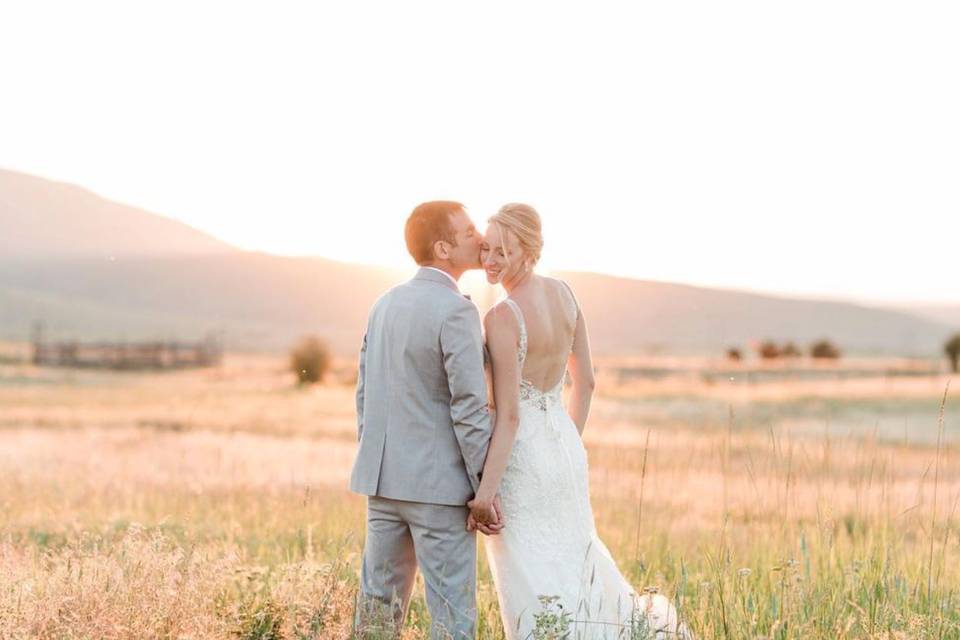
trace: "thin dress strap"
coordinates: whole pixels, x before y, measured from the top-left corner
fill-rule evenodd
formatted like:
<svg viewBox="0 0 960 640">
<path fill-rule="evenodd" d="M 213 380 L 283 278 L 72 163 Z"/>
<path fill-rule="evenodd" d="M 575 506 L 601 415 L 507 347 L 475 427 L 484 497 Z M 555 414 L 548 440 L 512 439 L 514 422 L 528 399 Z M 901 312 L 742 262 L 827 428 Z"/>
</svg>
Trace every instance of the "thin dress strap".
<svg viewBox="0 0 960 640">
<path fill-rule="evenodd" d="M 580 307 L 579 302 L 576 297 L 568 283 L 562 280 L 557 280 L 562 284 L 569 294 L 575 306 L 576 311 L 579 317 L 580 311 Z"/>
<path fill-rule="evenodd" d="M 515 315 L 519 324 L 520 336 L 520 341 L 518 353 L 519 360 L 521 364 L 524 362 L 527 352 L 527 333 L 524 318 L 522 312 L 516 302 L 508 297 L 504 300 L 511 309 Z"/>
</svg>

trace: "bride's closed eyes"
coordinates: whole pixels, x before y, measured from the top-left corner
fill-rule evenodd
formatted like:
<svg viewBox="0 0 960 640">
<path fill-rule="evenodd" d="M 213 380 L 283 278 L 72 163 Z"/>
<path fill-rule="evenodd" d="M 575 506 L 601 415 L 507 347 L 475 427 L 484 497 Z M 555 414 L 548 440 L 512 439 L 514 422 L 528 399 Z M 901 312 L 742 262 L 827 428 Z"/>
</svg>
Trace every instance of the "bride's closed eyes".
<svg viewBox="0 0 960 640">
<path fill-rule="evenodd" d="M 486 255 L 491 251 L 491 247 L 489 243 L 483 242 L 480 247 L 481 255 Z M 495 255 L 499 257 L 505 257 L 505 255 L 502 247 L 497 247 L 495 250 Z"/>
</svg>

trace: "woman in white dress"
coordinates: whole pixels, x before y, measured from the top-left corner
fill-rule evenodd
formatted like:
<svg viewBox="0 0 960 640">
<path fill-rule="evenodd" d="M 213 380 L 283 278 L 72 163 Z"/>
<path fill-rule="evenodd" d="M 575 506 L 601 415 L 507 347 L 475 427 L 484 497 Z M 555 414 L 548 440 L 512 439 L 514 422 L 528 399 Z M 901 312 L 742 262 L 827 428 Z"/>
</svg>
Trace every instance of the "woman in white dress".
<svg viewBox="0 0 960 640">
<path fill-rule="evenodd" d="M 484 537 L 488 561 L 496 587 L 505 631 L 509 640 L 535 638 L 538 621 L 542 632 L 568 625 L 574 639 L 631 638 L 631 630 L 646 624 L 670 634 L 656 637 L 691 637 L 677 620 L 676 612 L 664 596 L 639 596 L 621 573 L 596 531 L 589 496 L 587 456 L 581 438 L 590 407 L 594 378 L 586 324 L 577 300 L 567 283 L 533 273 L 543 247 L 539 214 L 529 205 L 507 204 L 491 218 L 481 256 L 488 282 L 501 284 L 509 296 L 486 313 L 484 323 L 492 370 L 492 396 L 496 411 L 494 430 L 476 499 L 472 501 L 469 527 L 482 529 L 497 518 L 493 499 L 499 494 L 505 527 L 496 535 Z M 567 409 L 562 404 L 564 372 L 569 371 L 572 385 Z"/>
</svg>

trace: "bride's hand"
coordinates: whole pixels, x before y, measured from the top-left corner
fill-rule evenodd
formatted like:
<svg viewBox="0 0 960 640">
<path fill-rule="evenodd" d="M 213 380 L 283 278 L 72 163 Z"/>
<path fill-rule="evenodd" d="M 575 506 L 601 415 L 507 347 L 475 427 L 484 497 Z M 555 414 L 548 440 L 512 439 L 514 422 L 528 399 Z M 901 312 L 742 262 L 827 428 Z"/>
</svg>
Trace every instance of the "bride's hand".
<svg viewBox="0 0 960 640">
<path fill-rule="evenodd" d="M 473 516 L 469 514 L 467 522 L 467 531 L 479 531 L 485 535 L 489 536 L 498 535 L 503 525 L 486 525 L 478 523 L 473 517 Z"/>
<path fill-rule="evenodd" d="M 492 529 L 486 525 L 482 525 L 477 522 L 472 513 L 468 514 L 466 527 L 467 531 L 477 531 L 477 530 L 486 535 L 496 535 L 500 531 L 496 529 Z"/>
<path fill-rule="evenodd" d="M 468 502 L 467 505 L 471 513 L 478 524 L 492 524 L 498 522 L 496 510 L 494 509 L 492 500 L 488 500 L 476 498 Z"/>
<path fill-rule="evenodd" d="M 497 533 L 502 529 L 503 525 L 501 521 L 498 505 L 494 504 L 496 500 L 492 501 L 476 499 L 470 501 L 467 505 L 470 510 L 467 526 L 469 531 L 471 527 L 478 529 L 483 533 L 487 535 L 493 535 Z"/>
</svg>

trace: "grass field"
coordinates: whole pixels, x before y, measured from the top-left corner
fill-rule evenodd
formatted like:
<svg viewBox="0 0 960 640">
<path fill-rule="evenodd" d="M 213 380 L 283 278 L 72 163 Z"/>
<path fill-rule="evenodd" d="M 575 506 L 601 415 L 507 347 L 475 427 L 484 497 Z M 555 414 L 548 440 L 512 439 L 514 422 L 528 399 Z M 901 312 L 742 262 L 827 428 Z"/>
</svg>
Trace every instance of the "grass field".
<svg viewBox="0 0 960 640">
<path fill-rule="evenodd" d="M 349 367 L 327 385 L 298 389 L 279 358 L 231 356 L 217 369 L 145 374 L 39 369 L 16 363 L 0 364 L 0 638 L 348 638 L 364 528 L 364 500 L 345 490 L 356 442 Z M 600 369 L 598 395 L 585 437 L 589 452 L 593 503 L 601 536 L 637 589 L 654 588 L 671 597 L 698 638 L 960 638 L 960 378 L 945 396 L 948 378 L 845 380 L 841 382 L 784 382 L 752 385 L 666 381 L 615 386 Z M 481 559 L 479 638 L 503 638 L 495 595 Z M 419 585 L 404 638 L 426 638 L 427 618 Z"/>
</svg>

